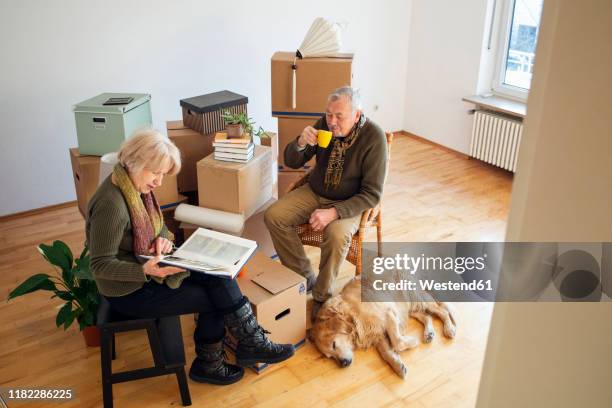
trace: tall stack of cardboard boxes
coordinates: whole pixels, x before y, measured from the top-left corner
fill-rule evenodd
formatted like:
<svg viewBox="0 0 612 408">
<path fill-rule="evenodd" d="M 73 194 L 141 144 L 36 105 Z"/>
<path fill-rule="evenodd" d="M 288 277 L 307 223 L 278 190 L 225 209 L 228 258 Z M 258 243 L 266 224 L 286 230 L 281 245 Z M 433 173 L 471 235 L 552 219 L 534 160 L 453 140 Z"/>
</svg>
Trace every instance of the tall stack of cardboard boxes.
<svg viewBox="0 0 612 408">
<path fill-rule="evenodd" d="M 276 155 L 271 152 L 277 150 L 276 134 L 272 133 L 267 134 L 261 145 L 255 146 L 252 159 L 245 163 L 221 161 L 214 158 L 214 143 L 215 133 L 225 128 L 225 122 L 222 117 L 223 112 L 247 113 L 248 97 L 228 91 L 222 91 L 181 100 L 184 120 L 167 122 L 168 137 L 178 146 L 183 158 L 183 165 L 178 177 L 178 190 L 193 197 L 192 201 L 202 207 L 240 214 L 246 218 L 246 224 L 243 237 L 256 240 L 266 255 L 273 256 L 275 252 L 268 233 L 263 222 L 263 212 L 272 203 L 272 199 L 276 194 Z M 184 224 L 182 228 L 186 239 L 194 229 L 194 226 Z"/>
<path fill-rule="evenodd" d="M 73 107 L 76 125 L 78 144 L 78 148 L 70 148 L 69 151 L 79 211 L 86 218 L 89 201 L 95 192 L 100 182 L 100 159 L 104 154 L 117 151 L 122 143 L 126 139 L 137 129 L 151 125 L 150 94 L 130 94 L 104 93 L 77 104 Z M 162 186 L 156 190 L 155 194 L 162 209 L 169 210 L 177 205 L 184 198 L 178 195 L 176 176 L 167 176 Z"/>
<path fill-rule="evenodd" d="M 184 162 L 178 177 L 178 188 L 181 193 L 189 195 L 192 203 L 207 208 L 236 213 L 244 215 L 246 222 L 243 237 L 257 241 L 262 252 L 269 256 L 275 255 L 274 247 L 263 222 L 263 213 L 277 195 L 277 169 L 278 141 L 275 133 L 268 132 L 261 138 L 260 145 L 255 146 L 252 159 L 245 163 L 221 161 L 214 158 L 214 147 L 215 133 L 225 128 L 225 123 L 222 117 L 223 112 L 247 113 L 248 97 L 228 91 L 222 91 L 181 100 L 183 120 L 167 122 L 168 137 L 178 146 Z M 194 225 L 182 224 L 182 229 L 185 239 L 194 231 Z"/>
<path fill-rule="evenodd" d="M 312 125 L 323 116 L 326 106 L 327 98 L 331 91 L 339 87 L 351 85 L 352 75 L 352 57 L 340 58 L 313 58 L 295 59 L 295 52 L 276 52 L 271 60 L 272 106 L 272 116 L 278 118 L 278 140 L 279 156 L 278 191 L 279 197 L 286 193 L 290 185 L 301 178 L 315 163 L 314 157 L 303 167 L 299 169 L 292 169 L 285 165 L 283 155 L 286 145 L 300 135 L 303 129 L 308 125 Z M 295 85 L 295 106 L 293 91 Z M 293 74 L 295 65 L 295 84 Z"/>
<path fill-rule="evenodd" d="M 183 104 L 183 121 L 167 122 L 168 134 L 184 155 L 183 168 L 179 174 L 179 190 L 188 193 L 196 191 L 198 206 L 243 215 L 246 221 L 241 236 L 258 242 L 258 251 L 247 264 L 246 271 L 237 280 L 242 292 L 249 298 L 258 321 L 270 331 L 270 337 L 273 341 L 301 345 L 305 339 L 306 317 L 306 283 L 304 278 L 271 259 L 276 253 L 263 220 L 264 212 L 275 201 L 278 146 L 276 134 L 268 133 L 262 137 L 260 143 L 254 147 L 253 157 L 248 162 L 230 162 L 215 159 L 212 146 L 214 135 L 224 124 L 218 120 L 224 110 L 246 113 L 246 98 L 242 99 L 225 93 L 225 106 L 212 109 L 203 105 L 213 100 L 218 106 L 221 95 L 199 97 L 199 103 Z M 196 226 L 182 223 L 181 227 L 186 240 L 194 232 Z M 259 364 L 253 367 L 259 373 L 266 365 Z M 229 348 L 236 347 L 231 339 L 227 339 Z M 234 105 L 226 99 L 232 99 L 243 107 Z"/>
</svg>

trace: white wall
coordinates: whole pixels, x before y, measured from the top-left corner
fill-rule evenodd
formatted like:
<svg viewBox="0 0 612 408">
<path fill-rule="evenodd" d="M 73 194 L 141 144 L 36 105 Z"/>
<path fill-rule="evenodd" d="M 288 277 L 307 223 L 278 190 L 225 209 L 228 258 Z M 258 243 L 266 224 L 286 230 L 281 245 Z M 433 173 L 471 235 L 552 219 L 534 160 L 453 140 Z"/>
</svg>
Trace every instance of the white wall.
<svg viewBox="0 0 612 408">
<path fill-rule="evenodd" d="M 101 2 L 87 2 L 76 0 L 14 0 L 0 2 L 0 49 L 3 53 L 0 68 L 0 186 L 0 216 L 76 199 L 67 148 L 77 145 L 71 105 L 102 92 L 136 92 L 151 93 L 154 126 L 164 131 L 166 120 L 180 119 L 179 99 L 224 89 L 249 96 L 249 114 L 265 128 L 276 129 L 276 121 L 270 115 L 270 58 L 275 50 L 296 50 L 314 18 L 321 16 L 349 22 L 343 37 L 345 45 L 356 53 L 354 80 L 364 95 L 366 112 L 386 129 L 395 130 L 402 128 L 410 11 L 410 1 L 402 0 L 327 1 L 313 0 L 299 2 L 238 0 L 229 2 L 142 0 L 112 0 Z"/>
<path fill-rule="evenodd" d="M 486 0 L 464 0 L 460 1 L 438 0 L 413 0 L 409 40 L 405 105 L 404 130 L 464 153 L 468 153 L 473 116 L 466 114 L 473 106 L 461 101 L 462 97 L 476 94 L 479 89 L 479 73 L 483 49 L 489 26 L 490 2 Z"/>
</svg>

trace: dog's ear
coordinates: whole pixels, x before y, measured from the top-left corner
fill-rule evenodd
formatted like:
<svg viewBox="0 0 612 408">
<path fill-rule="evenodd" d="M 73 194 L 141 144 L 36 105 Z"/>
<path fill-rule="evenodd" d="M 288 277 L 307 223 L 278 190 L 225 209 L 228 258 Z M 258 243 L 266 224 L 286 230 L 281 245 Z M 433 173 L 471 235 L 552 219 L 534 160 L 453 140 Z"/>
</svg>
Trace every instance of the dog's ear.
<svg viewBox="0 0 612 408">
<path fill-rule="evenodd" d="M 316 317 L 315 324 L 315 326 L 317 322 L 322 322 L 327 320 L 332 317 L 332 312 L 329 308 L 325 307 L 321 307 Z"/>
<path fill-rule="evenodd" d="M 356 321 L 354 316 L 350 309 L 343 304 L 339 304 L 339 306 L 334 316 L 335 316 L 337 323 L 337 332 L 347 335 L 352 336 L 355 329 L 355 325 Z"/>
<path fill-rule="evenodd" d="M 337 296 L 333 297 L 328 300 L 322 305 L 321 310 L 326 309 L 330 310 L 334 312 L 339 312 L 343 305 L 343 302 L 340 296 Z"/>
<path fill-rule="evenodd" d="M 307 338 L 309 342 L 314 344 L 315 342 L 314 327 L 312 327 L 308 330 L 307 331 Z"/>
</svg>

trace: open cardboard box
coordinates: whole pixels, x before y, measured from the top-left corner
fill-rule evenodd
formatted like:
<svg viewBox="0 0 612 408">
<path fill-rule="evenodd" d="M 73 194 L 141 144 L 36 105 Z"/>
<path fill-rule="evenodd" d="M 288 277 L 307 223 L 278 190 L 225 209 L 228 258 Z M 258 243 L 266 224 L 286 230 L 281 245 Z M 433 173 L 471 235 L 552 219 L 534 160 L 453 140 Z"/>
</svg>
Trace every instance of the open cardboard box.
<svg viewBox="0 0 612 408">
<path fill-rule="evenodd" d="M 296 348 L 304 344 L 306 335 L 306 279 L 263 254 L 257 251 L 247 263 L 244 271 L 237 277 L 237 282 L 243 294 L 248 297 L 259 324 L 270 333 L 267 337 L 273 342 L 285 344 L 293 344 Z M 228 335 L 225 340 L 225 344 L 231 351 L 235 350 L 236 344 L 235 339 Z M 266 364 L 258 364 L 252 367 L 258 373 L 268 366 Z"/>
</svg>

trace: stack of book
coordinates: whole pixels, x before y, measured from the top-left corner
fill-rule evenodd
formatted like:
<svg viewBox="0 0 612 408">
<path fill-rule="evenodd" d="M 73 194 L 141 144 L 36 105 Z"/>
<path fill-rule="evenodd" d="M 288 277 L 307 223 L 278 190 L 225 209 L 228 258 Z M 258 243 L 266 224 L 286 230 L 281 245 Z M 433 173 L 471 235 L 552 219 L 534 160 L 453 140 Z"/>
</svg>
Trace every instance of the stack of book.
<svg viewBox="0 0 612 408">
<path fill-rule="evenodd" d="M 249 134 L 245 133 L 241 138 L 228 138 L 226 132 L 217 132 L 213 143 L 214 151 L 214 157 L 216 160 L 246 163 L 253 157 L 254 149 L 254 145 Z"/>
</svg>

